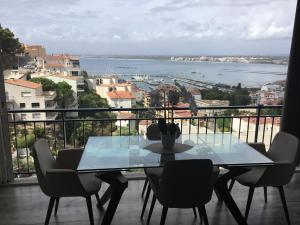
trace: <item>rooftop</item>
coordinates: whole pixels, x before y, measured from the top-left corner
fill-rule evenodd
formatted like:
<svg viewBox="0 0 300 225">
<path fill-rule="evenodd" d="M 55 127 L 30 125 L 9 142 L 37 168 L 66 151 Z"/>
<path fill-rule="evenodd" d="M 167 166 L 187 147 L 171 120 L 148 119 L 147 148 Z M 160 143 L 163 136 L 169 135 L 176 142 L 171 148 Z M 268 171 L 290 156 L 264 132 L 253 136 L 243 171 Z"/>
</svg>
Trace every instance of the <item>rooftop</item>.
<svg viewBox="0 0 300 225">
<path fill-rule="evenodd" d="M 98 86 L 107 87 L 124 87 L 131 86 L 131 84 L 129 83 L 115 83 L 111 84 L 101 84 Z"/>
<path fill-rule="evenodd" d="M 65 79 L 70 80 L 77 80 L 75 81 L 79 80 L 83 80 L 83 77 L 81 76 L 69 76 L 68 74 L 68 76 L 60 74 L 53 74 L 55 75 L 45 76 L 48 77 L 56 77 Z"/>
<path fill-rule="evenodd" d="M 123 112 L 119 112 L 117 116 L 117 119 L 131 119 L 135 117 L 136 116 L 132 113 Z"/>
<path fill-rule="evenodd" d="M 42 85 L 38 83 L 35 83 L 30 81 L 18 79 L 7 79 L 9 80 L 5 80 L 5 83 L 18 86 L 24 87 L 32 89 L 37 89 L 42 87 Z"/>
<path fill-rule="evenodd" d="M 266 123 L 266 124 L 270 124 L 270 125 L 274 124 L 274 126 L 280 126 L 281 120 L 281 118 L 277 117 L 274 118 L 274 122 L 272 117 L 260 117 L 259 122 L 260 125 L 262 125 Z M 249 122 L 250 124 L 254 124 L 255 126 L 256 122 L 256 117 L 250 117 Z M 243 121 L 248 123 L 248 118 L 242 118 Z"/>
<path fill-rule="evenodd" d="M 114 91 L 112 92 L 108 92 L 107 95 L 110 99 L 135 99 L 135 96 L 130 93 L 131 92 L 125 91 Z"/>
<path fill-rule="evenodd" d="M 61 68 L 66 67 L 62 64 L 56 63 L 47 63 L 46 65 L 45 63 L 45 68 Z"/>
</svg>

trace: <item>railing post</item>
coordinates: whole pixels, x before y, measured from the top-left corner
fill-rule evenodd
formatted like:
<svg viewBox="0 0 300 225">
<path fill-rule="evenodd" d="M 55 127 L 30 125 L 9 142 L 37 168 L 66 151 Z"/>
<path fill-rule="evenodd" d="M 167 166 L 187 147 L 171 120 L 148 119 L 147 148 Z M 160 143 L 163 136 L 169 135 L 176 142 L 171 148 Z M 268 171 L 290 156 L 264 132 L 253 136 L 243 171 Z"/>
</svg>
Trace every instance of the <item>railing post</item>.
<svg viewBox="0 0 300 225">
<path fill-rule="evenodd" d="M 67 142 L 66 137 L 66 131 L 65 116 L 65 111 L 63 111 L 62 116 L 63 127 L 64 139 L 64 148 L 66 148 L 66 140 Z"/>
<path fill-rule="evenodd" d="M 257 113 L 256 120 L 255 135 L 254 142 L 257 142 L 258 139 L 259 125 L 261 113 L 261 110 L 263 106 L 262 104 L 258 104 L 257 107 Z"/>
</svg>

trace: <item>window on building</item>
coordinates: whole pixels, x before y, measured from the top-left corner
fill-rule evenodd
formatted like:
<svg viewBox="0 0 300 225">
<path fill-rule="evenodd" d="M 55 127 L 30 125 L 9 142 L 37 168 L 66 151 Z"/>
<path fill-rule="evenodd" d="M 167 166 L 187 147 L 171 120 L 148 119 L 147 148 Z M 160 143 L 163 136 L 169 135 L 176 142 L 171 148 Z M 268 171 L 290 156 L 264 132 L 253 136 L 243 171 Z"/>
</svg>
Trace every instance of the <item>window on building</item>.
<svg viewBox="0 0 300 225">
<path fill-rule="evenodd" d="M 31 97 L 31 92 L 21 92 L 21 96 L 24 97 Z"/>
<path fill-rule="evenodd" d="M 40 119 L 41 116 L 40 113 L 32 113 L 32 118 L 35 119 Z"/>
<path fill-rule="evenodd" d="M 40 108 L 40 103 L 31 103 L 32 108 Z"/>
<path fill-rule="evenodd" d="M 26 104 L 24 103 L 20 103 L 20 108 L 25 108 L 26 106 Z"/>
</svg>

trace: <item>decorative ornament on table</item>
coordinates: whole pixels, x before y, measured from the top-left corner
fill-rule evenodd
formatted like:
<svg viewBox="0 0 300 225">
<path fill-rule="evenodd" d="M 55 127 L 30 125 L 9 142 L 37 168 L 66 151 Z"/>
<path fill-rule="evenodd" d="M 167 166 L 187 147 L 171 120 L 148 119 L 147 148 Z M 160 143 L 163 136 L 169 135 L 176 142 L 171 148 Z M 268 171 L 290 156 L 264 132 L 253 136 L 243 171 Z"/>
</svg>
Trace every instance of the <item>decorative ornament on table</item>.
<svg viewBox="0 0 300 225">
<path fill-rule="evenodd" d="M 172 149 L 174 146 L 176 138 L 178 138 L 180 135 L 180 130 L 178 126 L 174 122 L 168 123 L 166 123 L 166 119 L 162 118 L 161 117 L 158 121 L 158 125 L 160 132 L 162 143 L 163 147 L 166 149 Z"/>
</svg>

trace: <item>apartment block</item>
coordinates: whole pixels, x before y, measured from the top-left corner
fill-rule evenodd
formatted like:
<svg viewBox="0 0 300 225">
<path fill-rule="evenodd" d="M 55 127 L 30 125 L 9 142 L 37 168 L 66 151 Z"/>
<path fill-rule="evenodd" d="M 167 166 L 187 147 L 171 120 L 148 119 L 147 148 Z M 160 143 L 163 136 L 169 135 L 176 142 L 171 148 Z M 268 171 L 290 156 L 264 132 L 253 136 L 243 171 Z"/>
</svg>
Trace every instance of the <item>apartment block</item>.
<svg viewBox="0 0 300 225">
<path fill-rule="evenodd" d="M 55 100 L 56 96 L 56 92 L 52 91 L 44 92 L 42 89 L 42 85 L 32 82 L 24 80 L 14 79 L 5 80 L 5 85 L 7 104 L 8 109 L 21 109 L 25 110 L 36 109 L 54 109 L 58 106 Z M 47 113 L 43 112 L 33 112 L 31 113 L 24 113 L 16 114 L 16 119 L 23 120 L 52 120 L 56 118 L 57 114 L 52 112 Z"/>
</svg>

